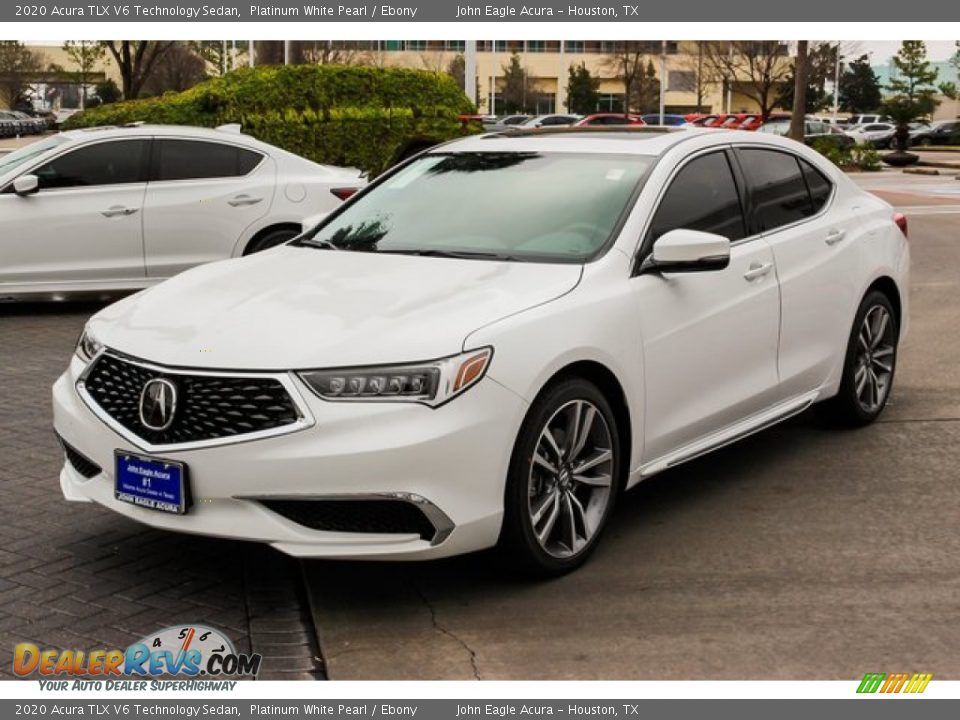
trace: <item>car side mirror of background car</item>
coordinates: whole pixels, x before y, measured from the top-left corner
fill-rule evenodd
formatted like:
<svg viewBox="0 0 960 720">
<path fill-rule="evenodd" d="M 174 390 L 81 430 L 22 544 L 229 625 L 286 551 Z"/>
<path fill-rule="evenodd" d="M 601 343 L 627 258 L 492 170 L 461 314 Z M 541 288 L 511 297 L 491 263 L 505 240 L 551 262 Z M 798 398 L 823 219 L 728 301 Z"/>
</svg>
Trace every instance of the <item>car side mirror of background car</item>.
<svg viewBox="0 0 960 720">
<path fill-rule="evenodd" d="M 36 193 L 39 189 L 39 179 L 36 175 L 29 174 L 18 177 L 14 180 L 13 187 L 14 191 L 17 195 L 24 196 Z"/>
<path fill-rule="evenodd" d="M 730 239 L 720 235 L 687 229 L 676 229 L 666 233 L 655 241 L 652 252 L 643 262 L 640 268 L 640 274 L 652 272 L 663 273 L 684 273 L 722 270 L 728 266 L 730 258 Z"/>
</svg>

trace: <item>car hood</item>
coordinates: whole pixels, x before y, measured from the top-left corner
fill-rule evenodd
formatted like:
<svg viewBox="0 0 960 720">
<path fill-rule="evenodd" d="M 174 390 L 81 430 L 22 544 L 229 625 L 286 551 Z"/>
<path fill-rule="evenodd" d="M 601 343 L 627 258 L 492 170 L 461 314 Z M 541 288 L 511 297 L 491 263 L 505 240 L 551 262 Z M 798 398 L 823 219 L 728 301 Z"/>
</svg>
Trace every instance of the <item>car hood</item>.
<svg viewBox="0 0 960 720">
<path fill-rule="evenodd" d="M 97 340 L 118 351 L 153 362 L 175 366 L 226 369 L 296 369 L 391 363 L 431 359 L 460 352 L 465 338 L 479 327 L 561 296 L 577 286 L 583 268 L 579 265 L 469 260 L 340 251 L 284 246 L 243 258 L 204 265 L 105 308 L 90 321 L 87 329 Z"/>
</svg>

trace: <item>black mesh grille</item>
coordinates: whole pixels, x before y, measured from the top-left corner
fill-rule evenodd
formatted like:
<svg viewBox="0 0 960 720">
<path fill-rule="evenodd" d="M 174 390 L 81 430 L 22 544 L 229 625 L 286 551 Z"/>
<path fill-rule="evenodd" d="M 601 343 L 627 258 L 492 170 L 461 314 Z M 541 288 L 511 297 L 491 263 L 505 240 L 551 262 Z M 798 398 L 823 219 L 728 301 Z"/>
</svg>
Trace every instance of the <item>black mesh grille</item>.
<svg viewBox="0 0 960 720">
<path fill-rule="evenodd" d="M 159 372 L 109 355 L 102 355 L 85 380 L 86 390 L 101 408 L 121 425 L 152 444 L 170 444 L 201 441 L 236 436 L 273 429 L 297 422 L 298 414 L 291 399 L 281 383 L 271 378 L 220 377 Z M 159 431 L 148 428 L 140 422 L 139 403 L 144 384 L 153 378 L 165 378 L 177 388 L 177 404 L 173 422 L 169 428 Z"/>
<path fill-rule="evenodd" d="M 94 477 L 102 472 L 101 467 L 87 458 L 74 448 L 61 439 L 59 439 L 64 450 L 67 460 L 74 470 L 87 479 Z"/>
<path fill-rule="evenodd" d="M 262 501 L 266 507 L 298 524 L 316 530 L 363 533 L 417 534 L 424 539 L 432 539 L 436 533 L 436 529 L 418 507 L 405 501 L 385 500 L 319 500 L 303 501 L 281 500 Z"/>
</svg>

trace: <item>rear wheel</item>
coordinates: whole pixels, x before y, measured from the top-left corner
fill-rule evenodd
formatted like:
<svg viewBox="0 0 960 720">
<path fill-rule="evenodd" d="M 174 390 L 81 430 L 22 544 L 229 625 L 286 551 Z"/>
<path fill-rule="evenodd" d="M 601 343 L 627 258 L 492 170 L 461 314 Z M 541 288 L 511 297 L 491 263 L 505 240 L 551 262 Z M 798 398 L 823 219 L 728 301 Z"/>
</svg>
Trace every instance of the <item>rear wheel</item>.
<svg viewBox="0 0 960 720">
<path fill-rule="evenodd" d="M 892 388 L 896 366 L 899 329 L 895 313 L 889 298 L 879 291 L 871 291 L 863 300 L 858 310 L 848 343 L 841 385 L 837 396 L 822 405 L 822 410 L 828 418 L 849 426 L 859 426 L 871 423 L 881 414 L 887 402 Z"/>
<path fill-rule="evenodd" d="M 292 239 L 298 235 L 299 231 L 293 228 L 287 227 L 267 231 L 261 236 L 257 238 L 249 244 L 244 254 L 247 255 L 271 248 L 284 243 Z"/>
<path fill-rule="evenodd" d="M 532 406 L 520 431 L 511 462 L 506 491 L 504 522 L 500 544 L 511 560 L 541 575 L 551 576 L 563 574 L 581 565 L 592 551 L 605 526 L 617 498 L 622 457 L 615 417 L 605 397 L 595 385 L 583 379 L 571 378 L 549 388 Z"/>
</svg>

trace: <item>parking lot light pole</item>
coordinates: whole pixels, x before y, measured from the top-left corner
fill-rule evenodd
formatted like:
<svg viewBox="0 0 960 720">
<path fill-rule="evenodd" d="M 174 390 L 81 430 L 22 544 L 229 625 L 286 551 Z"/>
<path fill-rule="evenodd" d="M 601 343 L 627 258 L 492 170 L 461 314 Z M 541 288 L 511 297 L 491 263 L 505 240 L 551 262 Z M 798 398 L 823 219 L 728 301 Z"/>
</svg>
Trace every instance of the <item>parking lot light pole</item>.
<svg viewBox="0 0 960 720">
<path fill-rule="evenodd" d="M 477 99 L 476 86 L 477 58 L 477 40 L 467 40 L 465 44 L 465 62 L 464 85 L 464 91 L 471 103 L 475 103 Z"/>
<path fill-rule="evenodd" d="M 662 39 L 660 62 L 660 77 L 659 110 L 659 124 L 662 128 L 664 125 L 665 105 L 666 80 L 666 63 L 667 41 Z"/>
<path fill-rule="evenodd" d="M 291 48 L 291 40 L 284 40 L 284 64 L 285 66 L 290 64 Z"/>
<path fill-rule="evenodd" d="M 841 53 L 841 43 L 839 40 L 837 43 L 835 63 L 835 72 L 833 96 L 832 119 L 835 125 L 838 119 L 839 101 L 840 79 Z"/>
</svg>

